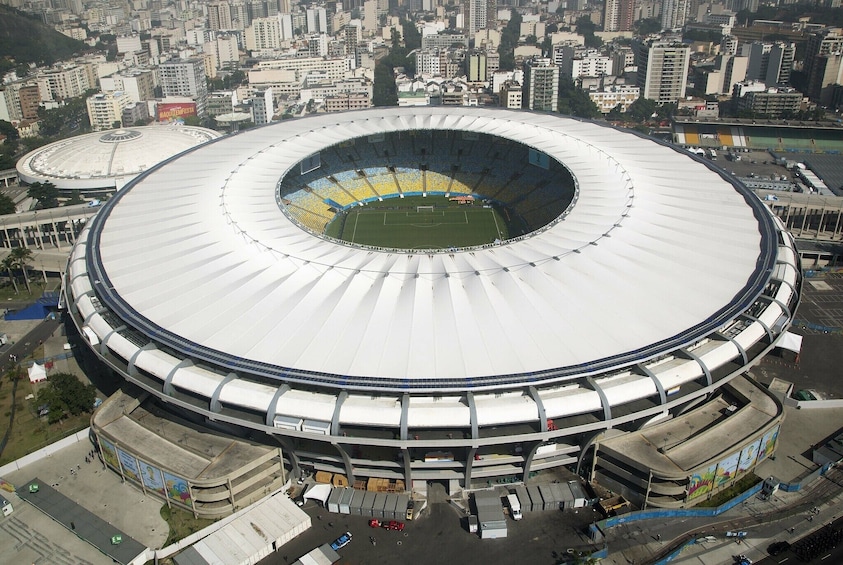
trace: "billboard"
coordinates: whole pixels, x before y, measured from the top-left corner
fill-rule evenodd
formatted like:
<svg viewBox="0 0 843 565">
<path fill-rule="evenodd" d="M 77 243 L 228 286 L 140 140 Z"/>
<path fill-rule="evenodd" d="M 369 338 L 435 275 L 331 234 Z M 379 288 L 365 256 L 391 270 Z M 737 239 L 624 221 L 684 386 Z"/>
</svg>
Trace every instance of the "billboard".
<svg viewBox="0 0 843 565">
<path fill-rule="evenodd" d="M 192 117 L 196 116 L 196 102 L 179 102 L 177 103 L 159 103 L 157 106 L 157 120 L 160 122 L 173 121 L 179 119 L 183 119 L 187 117 Z"/>
<path fill-rule="evenodd" d="M 779 426 L 777 426 L 765 433 L 761 440 L 757 458 L 758 463 L 770 455 L 771 455 L 774 450 L 779 430 Z"/>
<path fill-rule="evenodd" d="M 549 170 L 550 166 L 550 159 L 548 155 L 531 148 L 528 154 L 528 161 L 530 164 L 544 169 Z"/>
<path fill-rule="evenodd" d="M 162 471 L 158 468 L 141 460 L 138 460 L 140 467 L 142 482 L 146 489 L 154 491 L 163 496 L 166 494 Z"/>
<path fill-rule="evenodd" d="M 716 488 L 720 487 L 731 480 L 735 477 L 740 456 L 740 452 L 735 452 L 719 463 L 717 469 L 714 486 Z"/>
<path fill-rule="evenodd" d="M 187 481 L 184 479 L 171 474 L 167 472 L 163 472 L 162 475 L 163 475 L 167 496 L 177 502 L 187 505 L 191 505 L 191 496 Z"/>
<path fill-rule="evenodd" d="M 140 475 L 137 461 L 134 456 L 118 448 L 117 453 L 123 472 L 124 476 L 136 482 L 140 483 Z"/>
<path fill-rule="evenodd" d="M 759 439 L 748 445 L 742 449 L 738 466 L 736 473 L 736 476 L 747 472 L 754 464 L 756 460 L 761 441 L 760 437 Z"/>
<path fill-rule="evenodd" d="M 115 446 L 110 442 L 100 436 L 99 443 L 103 458 L 106 464 L 116 470 L 120 470 L 120 466 L 118 462 Z"/>
<path fill-rule="evenodd" d="M 704 470 L 691 475 L 688 493 L 688 500 L 704 495 L 712 490 L 716 472 L 717 464 L 713 464 Z"/>
</svg>

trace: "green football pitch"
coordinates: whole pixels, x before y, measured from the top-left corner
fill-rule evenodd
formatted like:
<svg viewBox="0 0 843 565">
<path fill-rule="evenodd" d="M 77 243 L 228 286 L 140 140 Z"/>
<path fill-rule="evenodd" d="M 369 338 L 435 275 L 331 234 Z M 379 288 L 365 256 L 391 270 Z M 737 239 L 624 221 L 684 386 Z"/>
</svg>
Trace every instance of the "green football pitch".
<svg viewBox="0 0 843 565">
<path fill-rule="evenodd" d="M 395 198 L 350 209 L 330 223 L 325 234 L 352 243 L 374 246 L 404 249 L 435 249 L 481 245 L 507 239 L 508 232 L 506 223 L 495 208 L 479 205 L 459 205 L 444 198 L 428 197 L 410 197 L 402 199 Z"/>
</svg>

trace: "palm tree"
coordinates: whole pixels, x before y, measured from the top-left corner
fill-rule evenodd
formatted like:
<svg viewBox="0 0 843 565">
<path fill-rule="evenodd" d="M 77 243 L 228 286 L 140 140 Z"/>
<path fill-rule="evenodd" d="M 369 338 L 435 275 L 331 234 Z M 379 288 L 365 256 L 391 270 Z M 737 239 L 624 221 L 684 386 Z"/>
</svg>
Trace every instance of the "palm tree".
<svg viewBox="0 0 843 565">
<path fill-rule="evenodd" d="M 14 261 L 11 254 L 3 259 L 0 265 L 8 274 L 8 276 L 14 288 L 16 294 L 20 293 L 19 292 L 13 272 L 14 265 Z"/>
<path fill-rule="evenodd" d="M 11 252 L 9 256 L 12 260 L 14 266 L 21 269 L 27 289 L 30 295 L 32 294 L 30 283 L 27 272 L 28 264 L 29 261 L 32 257 L 32 251 L 25 247 L 16 247 Z"/>
</svg>

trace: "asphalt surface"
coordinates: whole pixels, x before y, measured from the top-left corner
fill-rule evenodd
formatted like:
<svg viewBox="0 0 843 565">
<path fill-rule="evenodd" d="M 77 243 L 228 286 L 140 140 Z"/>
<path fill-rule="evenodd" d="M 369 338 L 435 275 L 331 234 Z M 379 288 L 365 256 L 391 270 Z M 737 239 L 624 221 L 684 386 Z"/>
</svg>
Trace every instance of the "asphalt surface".
<svg viewBox="0 0 843 565">
<path fill-rule="evenodd" d="M 481 540 L 478 535 L 467 532 L 463 512 L 449 503 L 436 503 L 427 508 L 419 519 L 407 522 L 403 533 L 368 527 L 369 517 L 331 514 L 311 501 L 304 509 L 312 518 L 313 526 L 269 557 L 261 561 L 260 565 L 287 565 L 322 544 L 331 542 L 348 530 L 353 534 L 352 542 L 337 552 L 342 556 L 338 564 L 372 565 L 404 565 L 416 563 L 450 565 L 454 563 L 493 563 L 497 565 L 553 564 L 570 549 L 589 547 L 587 538 L 580 533 L 587 524 L 600 516 L 590 509 L 581 509 L 577 513 L 556 511 L 525 513 L 523 520 L 515 521 L 507 518 L 508 533 L 506 538 Z M 370 536 L 374 536 L 375 544 L 370 543 Z"/>
<path fill-rule="evenodd" d="M 0 366 L 3 372 L 9 369 L 15 364 L 11 359 L 10 355 L 15 355 L 18 361 L 22 360 L 26 357 L 53 334 L 62 323 L 57 315 L 55 319 L 47 319 L 40 324 L 15 343 L 0 348 Z"/>
</svg>

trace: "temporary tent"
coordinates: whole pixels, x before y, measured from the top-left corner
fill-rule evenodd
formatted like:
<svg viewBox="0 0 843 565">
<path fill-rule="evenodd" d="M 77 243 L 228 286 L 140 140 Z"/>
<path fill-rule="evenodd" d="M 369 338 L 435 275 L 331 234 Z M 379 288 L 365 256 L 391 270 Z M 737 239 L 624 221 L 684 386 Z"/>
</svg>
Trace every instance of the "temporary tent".
<svg viewBox="0 0 843 565">
<path fill-rule="evenodd" d="M 36 363 L 32 363 L 34 364 L 28 369 L 28 375 L 31 383 L 41 382 L 47 379 L 47 375 L 45 367 Z"/>
</svg>

